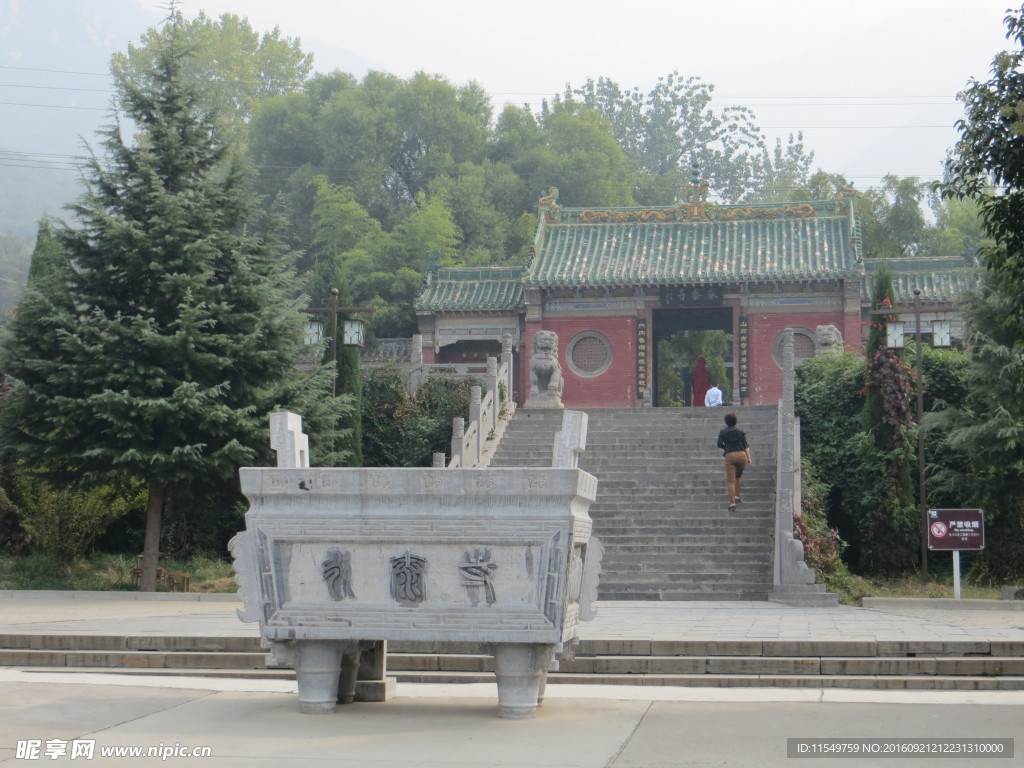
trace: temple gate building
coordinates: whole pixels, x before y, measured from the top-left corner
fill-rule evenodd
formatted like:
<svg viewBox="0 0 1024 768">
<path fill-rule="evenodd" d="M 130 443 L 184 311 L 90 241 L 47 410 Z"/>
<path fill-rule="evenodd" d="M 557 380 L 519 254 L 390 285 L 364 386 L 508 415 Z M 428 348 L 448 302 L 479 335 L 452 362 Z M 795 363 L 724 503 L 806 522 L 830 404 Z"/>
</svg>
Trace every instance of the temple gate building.
<svg viewBox="0 0 1024 768">
<path fill-rule="evenodd" d="M 658 342 L 682 331 L 724 331 L 733 343 L 721 362 L 732 385 L 734 404 L 775 404 L 783 388 L 780 348 L 782 329 L 794 328 L 797 361 L 815 355 L 820 328 L 826 337 L 838 331 L 846 348 L 860 348 L 872 313 L 868 296 L 873 262 L 864 258 L 854 189 L 841 188 L 834 200 L 799 203 L 720 205 L 706 201 L 707 185 L 693 185 L 685 201 L 665 208 L 566 208 L 557 204 L 557 189 L 539 201 L 539 222 L 529 263 L 522 267 L 433 269 L 416 305 L 425 363 L 468 363 L 499 355 L 503 338 L 511 341 L 517 360 L 515 401 L 521 405 L 528 397 L 529 352 L 534 334 L 543 329 L 558 334 L 566 408 L 658 406 Z M 977 270 L 966 269 L 960 258 L 941 260 L 904 260 L 894 271 L 894 299 L 905 313 L 915 288 L 921 289 L 928 322 L 954 317 L 957 296 L 976 279 Z M 963 331 L 954 321 L 954 335 Z"/>
</svg>

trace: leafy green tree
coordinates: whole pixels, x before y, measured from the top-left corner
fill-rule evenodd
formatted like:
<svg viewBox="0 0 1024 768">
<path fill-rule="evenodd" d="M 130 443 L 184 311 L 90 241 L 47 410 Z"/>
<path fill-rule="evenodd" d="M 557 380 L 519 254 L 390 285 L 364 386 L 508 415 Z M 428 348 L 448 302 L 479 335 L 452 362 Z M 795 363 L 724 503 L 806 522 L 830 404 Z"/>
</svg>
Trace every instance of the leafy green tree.
<svg viewBox="0 0 1024 768">
<path fill-rule="evenodd" d="M 882 258 L 895 258 L 922 255 L 922 245 L 926 237 L 926 222 L 923 209 L 927 191 L 926 185 L 914 177 L 901 178 L 887 174 L 881 187 L 870 189 L 859 198 L 858 209 L 861 214 L 862 235 L 870 256 Z"/>
<path fill-rule="evenodd" d="M 942 256 L 963 255 L 967 263 L 980 266 L 979 249 L 994 247 L 995 241 L 988 236 L 984 228 L 980 207 L 973 198 L 942 197 L 941 191 L 934 188 L 929 192 L 928 201 L 935 221 L 935 225 L 926 229 L 924 251 L 928 255 Z"/>
<path fill-rule="evenodd" d="M 556 178 L 562 204 L 577 206 L 590 205 L 608 206 L 633 205 L 632 185 L 635 175 L 626 154 L 616 140 L 610 122 L 595 109 L 581 102 L 568 99 L 556 102 L 542 112 L 541 123 L 545 138 L 544 149 L 537 153 L 529 180 L 534 190 L 545 190 Z"/>
<path fill-rule="evenodd" d="M 1024 329 L 1024 171 L 1024 143 L 1020 140 L 1024 131 L 1024 7 L 1005 16 L 1006 37 L 1014 44 L 1014 49 L 1000 53 L 993 61 L 990 79 L 984 82 L 972 79 L 959 96 L 965 107 L 965 117 L 956 123 L 961 135 L 947 164 L 943 195 L 950 198 L 973 199 L 979 205 L 986 233 L 996 242 L 980 249 L 982 260 L 995 279 L 992 289 L 1005 292 L 1009 300 L 1003 321 L 1016 327 L 1020 338 Z"/>
<path fill-rule="evenodd" d="M 626 91 L 609 78 L 589 79 L 579 88 L 566 90 L 566 99 L 575 98 L 601 112 L 614 128 L 614 134 L 624 152 L 635 161 L 642 172 L 635 195 L 640 204 L 666 204 L 678 198 L 692 175 L 691 165 L 696 161 L 701 177 L 709 180 L 713 194 L 728 202 L 736 202 L 756 186 L 755 163 L 766 156 L 762 133 L 755 123 L 752 111 L 742 107 L 725 107 L 716 111 L 712 105 L 714 86 L 696 77 L 685 78 L 674 72 L 659 78 L 655 86 L 645 93 L 636 88 Z"/>
<path fill-rule="evenodd" d="M 202 110 L 198 93 L 184 73 L 189 58 L 172 34 L 181 17 L 173 18 L 151 73 L 123 84 L 121 109 L 142 131 L 137 143 L 126 143 L 116 126 L 105 131 L 103 163 L 94 157 L 88 166 L 86 191 L 72 208 L 78 223 L 55 230 L 64 255 L 60 275 L 29 288 L 3 340 L 4 365 L 13 382 L 0 410 L 5 446 L 38 468 L 72 469 L 98 482 L 141 481 L 148 491 L 142 589 L 154 590 L 163 510 L 168 495 L 203 481 L 234 486 L 237 467 L 267 457 L 265 414 L 277 405 L 295 403 L 316 381 L 300 380 L 292 361 L 301 342 L 301 322 L 285 301 L 292 282 L 272 236 L 261 229 L 248 194 L 242 165 L 218 139 L 213 118 Z"/>
<path fill-rule="evenodd" d="M 258 102 L 269 97 L 298 90 L 312 70 L 313 56 L 302 51 L 299 39 L 282 37 L 279 28 L 260 36 L 245 18 L 227 12 L 215 20 L 202 11 L 193 19 L 186 20 L 180 10 L 173 10 L 170 24 L 143 33 L 140 46 L 129 44 L 127 52 L 114 53 L 110 62 L 116 89 L 121 93 L 156 86 L 155 76 L 164 50 L 169 46 L 177 46 L 190 54 L 182 64 L 181 75 L 202 88 L 198 103 L 207 113 L 219 113 L 218 125 L 231 131 L 236 138 L 240 125 L 250 118 Z"/>
<path fill-rule="evenodd" d="M 1024 412 L 1020 407 L 1024 383 L 1024 261 L 1024 148 L 1021 138 L 1024 131 L 1024 7 L 1008 13 L 1004 21 L 1013 49 L 996 55 L 988 81 L 971 80 L 959 96 L 965 107 L 965 117 L 956 124 L 961 136 L 946 165 L 946 179 L 940 188 L 944 198 L 977 203 L 989 242 L 979 245 L 978 252 L 988 274 L 985 287 L 968 312 L 972 330 L 969 393 L 964 404 L 936 418 L 940 426 L 949 430 L 946 443 L 962 457 L 970 471 L 948 471 L 943 477 L 986 505 L 990 540 L 1000 551 L 987 550 L 981 561 L 988 577 L 997 578 L 1024 575 L 1024 510 L 1018 493 L 1024 474 Z"/>
<path fill-rule="evenodd" d="M 436 177 L 428 187 L 429 197 L 444 199 L 451 210 L 452 221 L 460 234 L 460 260 L 467 265 L 496 265 L 506 261 L 508 255 L 517 253 L 523 244 L 518 237 L 515 226 L 516 219 L 527 205 L 525 185 L 508 165 L 485 160 L 480 164 L 464 163 L 459 165 L 454 176 L 443 174 Z"/>
<path fill-rule="evenodd" d="M 753 159 L 753 173 L 756 180 L 754 187 L 744 198 L 744 202 L 768 202 L 801 201 L 823 198 L 808 197 L 800 193 L 810 184 L 814 154 L 805 149 L 802 133 L 789 133 L 785 145 L 780 137 L 771 148 L 764 146 L 760 156 Z M 824 200 L 836 194 L 834 187 Z"/>
<path fill-rule="evenodd" d="M 969 315 L 972 329 L 969 365 L 966 374 L 966 397 L 959 388 L 951 388 L 943 407 L 928 418 L 930 443 L 937 443 L 940 455 L 947 450 L 954 454 L 934 470 L 934 490 L 955 501 L 957 506 L 980 506 L 986 511 L 986 549 L 975 562 L 971 572 L 975 577 L 1003 582 L 1024 576 L 1024 503 L 1019 493 L 1024 475 L 1024 362 L 1021 341 L 1014 327 L 1006 323 L 1005 318 L 1013 314 L 1016 297 L 999 288 L 998 280 L 994 279 L 972 303 Z"/>
<path fill-rule="evenodd" d="M 445 79 L 420 73 L 407 80 L 382 72 L 370 72 L 356 88 L 343 88 L 333 94 L 323 108 L 318 120 L 326 172 L 332 182 L 352 189 L 357 200 L 387 228 L 392 228 L 437 175 L 451 172 L 461 162 L 480 162 L 484 156 L 491 114 L 489 101 L 479 85 L 454 86 Z"/>
</svg>

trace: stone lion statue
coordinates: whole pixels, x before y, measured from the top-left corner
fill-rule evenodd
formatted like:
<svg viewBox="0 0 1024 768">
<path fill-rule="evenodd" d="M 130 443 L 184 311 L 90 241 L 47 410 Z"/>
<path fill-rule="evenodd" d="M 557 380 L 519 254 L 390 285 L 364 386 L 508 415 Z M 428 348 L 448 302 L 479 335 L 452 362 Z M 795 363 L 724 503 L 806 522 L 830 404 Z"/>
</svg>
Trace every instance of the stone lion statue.
<svg viewBox="0 0 1024 768">
<path fill-rule="evenodd" d="M 561 367 L 558 358 L 558 337 L 553 331 L 541 330 L 536 333 L 533 338 L 530 362 L 530 398 L 548 398 L 556 400 L 561 398 L 564 385 Z"/>
<path fill-rule="evenodd" d="M 838 328 L 834 325 L 819 325 L 816 329 L 816 354 L 826 354 L 842 351 L 843 345 L 842 337 Z"/>
</svg>

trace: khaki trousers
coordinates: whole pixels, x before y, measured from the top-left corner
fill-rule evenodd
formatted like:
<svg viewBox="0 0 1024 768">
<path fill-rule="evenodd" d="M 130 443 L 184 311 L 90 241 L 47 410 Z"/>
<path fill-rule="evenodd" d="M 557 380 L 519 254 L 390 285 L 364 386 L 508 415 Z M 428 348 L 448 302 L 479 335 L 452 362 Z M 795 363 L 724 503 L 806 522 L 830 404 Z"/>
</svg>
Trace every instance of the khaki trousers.
<svg viewBox="0 0 1024 768">
<path fill-rule="evenodd" d="M 724 458 L 727 488 L 730 506 L 735 504 L 737 498 L 742 498 L 742 476 L 748 464 L 747 457 L 745 451 L 733 451 L 725 454 Z"/>
</svg>

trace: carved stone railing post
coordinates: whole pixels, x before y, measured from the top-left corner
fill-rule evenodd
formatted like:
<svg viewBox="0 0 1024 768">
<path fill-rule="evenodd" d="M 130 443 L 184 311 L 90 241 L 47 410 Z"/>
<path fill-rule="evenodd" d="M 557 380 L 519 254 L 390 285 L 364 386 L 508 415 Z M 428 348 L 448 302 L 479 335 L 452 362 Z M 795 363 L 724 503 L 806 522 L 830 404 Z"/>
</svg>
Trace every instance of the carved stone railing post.
<svg viewBox="0 0 1024 768">
<path fill-rule="evenodd" d="M 795 414 L 795 372 L 794 333 L 791 327 L 783 331 L 782 343 L 783 375 L 782 396 L 778 404 L 777 427 L 778 438 L 777 453 L 775 552 L 773 571 L 773 594 L 784 598 L 787 588 L 815 584 L 815 572 L 806 565 L 803 545 L 793 534 L 793 518 L 800 510 L 801 501 L 798 423 Z"/>
<path fill-rule="evenodd" d="M 454 417 L 452 424 L 453 431 L 452 432 L 451 446 L 452 466 L 456 467 L 463 466 L 463 447 L 465 432 L 465 420 L 460 417 Z"/>
<path fill-rule="evenodd" d="M 483 439 L 487 436 L 481 434 L 483 430 L 482 411 L 481 403 L 482 395 L 481 387 L 474 385 L 471 389 L 470 416 L 470 423 L 475 423 L 476 427 L 474 440 L 470 448 L 473 461 L 472 466 L 479 466 L 480 455 Z"/>
<path fill-rule="evenodd" d="M 422 334 L 415 334 L 412 337 L 411 356 L 410 362 L 414 365 L 423 365 L 424 363 L 422 343 L 423 338 Z"/>
</svg>

